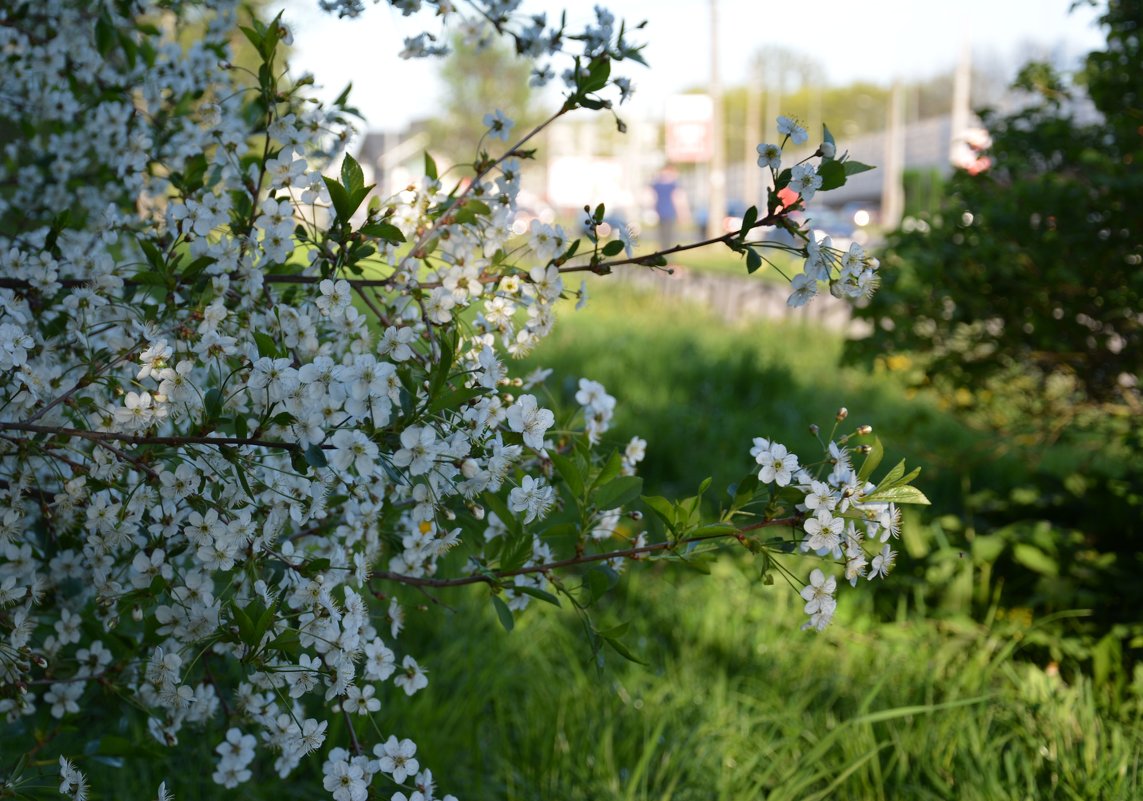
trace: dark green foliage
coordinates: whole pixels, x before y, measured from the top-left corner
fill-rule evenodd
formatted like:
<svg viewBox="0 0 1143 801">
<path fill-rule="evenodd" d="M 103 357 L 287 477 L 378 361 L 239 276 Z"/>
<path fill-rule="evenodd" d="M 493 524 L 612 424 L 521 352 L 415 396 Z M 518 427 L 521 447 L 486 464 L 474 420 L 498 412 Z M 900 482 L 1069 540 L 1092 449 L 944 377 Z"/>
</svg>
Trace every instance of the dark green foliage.
<svg viewBox="0 0 1143 801">
<path fill-rule="evenodd" d="M 918 228 L 893 234 L 888 245 L 882 290 L 862 315 L 877 325 L 874 336 L 852 348 L 866 357 L 906 351 L 922 355 L 925 380 L 952 386 L 975 386 L 1016 366 L 1072 375 L 1085 396 L 1102 401 L 1122 396 L 1121 376 L 1143 373 L 1143 142 L 1140 97 L 1143 67 L 1135 21 L 1140 17 L 1140 2 L 1115 2 L 1103 20 L 1111 26 L 1108 51 L 1090 55 L 1084 78 L 1104 122 L 1079 123 L 1064 83 L 1043 64 L 1023 69 L 1017 86 L 1030 92 L 1031 104 L 1012 115 L 982 114 L 993 139 L 990 168 L 979 174 L 958 173 L 951 182 L 942 209 Z"/>
<path fill-rule="evenodd" d="M 960 571 L 955 562 L 967 538 L 978 567 L 987 563 L 988 576 L 972 578 L 961 589 L 981 610 L 994 602 L 1045 612 L 1083 606 L 1095 611 L 1081 628 L 1089 646 L 1118 624 L 1134 624 L 1143 595 L 1138 580 L 1143 512 L 1143 408 L 1137 384 L 1143 369 L 1143 63 L 1139 40 L 1143 1 L 1112 0 L 1101 20 L 1108 31 L 1107 50 L 1092 53 L 1075 82 L 1083 84 L 1099 115 L 1083 111 L 1082 93 L 1044 65 L 1028 65 L 1016 81 L 1030 102 L 1014 114 L 983 113 L 992 137 L 989 168 L 975 176 L 961 171 L 949 182 L 939 211 L 891 235 L 883 258 L 883 288 L 860 315 L 874 325 L 870 337 L 847 345 L 848 354 L 905 376 L 913 385 L 935 387 L 964 420 L 993 436 L 991 452 L 1021 465 L 1015 475 L 996 483 L 981 480 L 975 464 L 965 464 L 965 511 L 948 532 L 951 545 L 921 574 L 932 598 L 937 585 L 954 592 Z M 978 549 L 971 543 L 977 535 L 988 540 Z"/>
</svg>

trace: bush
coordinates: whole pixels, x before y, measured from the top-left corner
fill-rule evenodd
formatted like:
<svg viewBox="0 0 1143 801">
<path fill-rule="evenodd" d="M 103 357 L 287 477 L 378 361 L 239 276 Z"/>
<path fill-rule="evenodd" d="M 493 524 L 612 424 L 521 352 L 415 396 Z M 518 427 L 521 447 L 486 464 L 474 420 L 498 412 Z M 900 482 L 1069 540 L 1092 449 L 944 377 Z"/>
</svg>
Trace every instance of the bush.
<svg viewBox="0 0 1143 801">
<path fill-rule="evenodd" d="M 1102 19 L 1108 34 L 1107 49 L 1090 54 L 1073 87 L 1044 65 L 1028 65 L 1016 85 L 1024 92 L 1025 106 L 1010 115 L 982 112 L 991 137 L 986 171 L 955 174 L 937 214 L 911 221 L 890 236 L 884 254 L 887 269 L 880 292 L 858 315 L 873 325 L 870 337 L 848 344 L 847 353 L 903 376 L 915 386 L 934 387 L 963 419 L 993 435 L 995 446 L 986 458 L 1006 457 L 1021 466 L 1005 480 L 974 483 L 964 502 L 968 517 L 955 527 L 958 550 L 979 548 L 971 539 L 978 534 L 997 540 L 981 550 L 998 559 L 976 608 L 989 610 L 994 589 L 1002 603 L 1046 612 L 1082 605 L 1096 609 L 1091 635 L 1098 640 L 1114 624 L 1135 622 L 1134 607 L 1143 600 L 1138 584 L 1143 516 L 1143 405 L 1137 380 L 1143 372 L 1143 238 L 1138 209 L 1143 207 L 1143 139 L 1139 132 L 1143 71 L 1139 32 L 1142 4 L 1132 1 L 1110 3 Z M 1083 87 L 1096 112 L 1086 112 Z"/>
</svg>

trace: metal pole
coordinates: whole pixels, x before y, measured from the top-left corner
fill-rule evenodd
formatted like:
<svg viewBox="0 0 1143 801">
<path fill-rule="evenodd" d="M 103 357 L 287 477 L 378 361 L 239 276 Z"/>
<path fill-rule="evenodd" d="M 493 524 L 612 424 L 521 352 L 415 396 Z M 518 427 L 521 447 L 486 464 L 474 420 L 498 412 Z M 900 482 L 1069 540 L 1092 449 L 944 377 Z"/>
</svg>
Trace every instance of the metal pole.
<svg viewBox="0 0 1143 801">
<path fill-rule="evenodd" d="M 707 227 L 707 235 L 711 237 L 723 235 L 722 222 L 726 214 L 726 164 L 724 142 L 723 96 L 719 72 L 718 21 L 717 0 L 710 0 L 710 26 L 711 60 L 710 93 L 713 105 L 712 124 L 712 154 L 709 187 L 709 209 Z"/>
</svg>

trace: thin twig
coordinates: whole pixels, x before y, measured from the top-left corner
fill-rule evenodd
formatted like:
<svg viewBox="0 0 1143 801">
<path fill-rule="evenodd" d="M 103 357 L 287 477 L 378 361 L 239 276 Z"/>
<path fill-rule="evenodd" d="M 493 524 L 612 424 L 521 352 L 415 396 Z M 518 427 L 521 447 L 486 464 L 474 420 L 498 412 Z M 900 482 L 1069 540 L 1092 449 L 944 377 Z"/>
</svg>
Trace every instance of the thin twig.
<svg viewBox="0 0 1143 801">
<path fill-rule="evenodd" d="M 418 252 L 432 238 L 443 221 L 448 219 L 452 210 L 459 207 L 463 202 L 490 172 L 506 160 L 519 152 L 520 147 L 529 141 L 552 123 L 572 109 L 565 104 L 548 118 L 537 125 L 527 134 L 499 157 L 489 163 L 475 175 L 465 188 L 447 204 L 436 221 L 426 229 L 412 246 L 410 253 L 417 257 Z"/>
<path fill-rule="evenodd" d="M 801 515 L 793 517 L 762 521 L 725 533 L 705 535 L 598 554 L 586 554 L 557 561 L 505 571 L 497 571 L 454 578 L 444 579 L 409 576 L 390 572 L 375 572 L 371 578 L 419 587 L 451 587 L 482 583 L 496 585 L 503 579 L 521 575 L 541 573 L 582 564 L 621 558 L 636 559 L 646 554 L 675 549 L 681 545 L 727 538 L 736 538 L 747 532 L 769 527 L 792 526 L 802 521 Z"/>
<path fill-rule="evenodd" d="M 27 418 L 23 422 L 32 423 L 41 418 L 51 409 L 60 404 L 65 402 L 79 390 L 91 384 L 100 372 L 111 369 L 120 363 L 127 360 L 131 355 L 143 342 L 142 340 L 125 353 L 96 370 L 85 372 L 84 376 L 79 379 L 76 384 L 59 396 L 54 399 Z"/>
<path fill-rule="evenodd" d="M 251 438 L 195 436 L 142 436 L 112 432 L 107 432 L 15 422 L 0 422 L 0 430 L 21 431 L 87 439 L 97 442 L 117 441 L 140 445 L 163 445 L 178 446 L 191 444 L 243 446 L 273 448 L 291 451 L 300 450 L 301 446 L 296 443 Z M 319 445 L 324 449 L 331 449 L 333 445 Z"/>
</svg>

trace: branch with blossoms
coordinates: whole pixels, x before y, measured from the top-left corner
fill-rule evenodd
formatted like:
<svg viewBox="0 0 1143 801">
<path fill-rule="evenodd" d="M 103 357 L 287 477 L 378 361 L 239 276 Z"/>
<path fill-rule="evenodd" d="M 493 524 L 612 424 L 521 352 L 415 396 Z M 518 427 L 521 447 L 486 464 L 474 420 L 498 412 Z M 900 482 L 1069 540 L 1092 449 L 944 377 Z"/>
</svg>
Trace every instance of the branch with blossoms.
<svg viewBox="0 0 1143 801">
<path fill-rule="evenodd" d="M 429 578 L 404 575 L 383 571 L 372 573 L 372 579 L 420 587 L 444 588 L 484 583 L 498 587 L 505 579 L 534 574 L 546 575 L 554 571 L 602 561 L 637 560 L 649 555 L 665 552 L 685 558 L 677 550 L 690 545 L 732 539 L 745 545 L 744 535 L 749 532 L 772 527 L 792 527 L 802 522 L 801 516 L 795 515 L 790 517 L 753 523 L 732 531 L 689 537 L 599 553 L 586 553 L 561 560 L 509 570 L 482 572 L 471 575 L 452 578 Z"/>
<path fill-rule="evenodd" d="M 388 710 L 429 685 L 401 605 L 415 591 L 480 583 L 506 629 L 535 602 L 568 598 L 582 619 L 632 563 L 700 560 L 742 546 L 767 582 L 780 575 L 801 594 L 810 629 L 829 624 L 840 585 L 883 579 L 892 567 L 900 504 L 926 502 L 903 463 L 882 472 L 880 443 L 865 426 L 843 432 L 840 412 L 817 457 L 805 463 L 770 436 L 743 445 L 744 476 L 718 496 L 703 482 L 689 498 L 650 495 L 638 473 L 649 446 L 639 436 L 618 444 L 610 433 L 620 396 L 585 376 L 565 395 L 546 387 L 547 371 L 517 376 L 511 360 L 527 355 L 553 330 L 570 273 L 665 267 L 671 255 L 703 246 L 730 247 L 755 271 L 768 244 L 750 237 L 760 227 L 782 227 L 797 237 L 804 270 L 792 279 L 791 305 L 808 302 L 821 286 L 856 298 L 876 288 L 877 261 L 860 250 L 836 251 L 822 233 L 798 228 L 790 215 L 864 167 L 838 154 L 827 128 L 814 155 L 784 170 L 781 148 L 810 136 L 795 120 L 778 121 L 786 140 L 759 150 L 775 184 L 765 203 L 726 235 L 637 256 L 629 231 L 603 235 L 604 206 L 588 207 L 584 238 L 536 220 L 524 235 L 514 229 L 523 160 L 536 133 L 577 108 L 613 113 L 633 88 L 612 66 L 641 58 L 624 25 L 600 7 L 580 32 L 515 13 L 498 0 L 461 3 L 536 63 L 535 81 L 554 80 L 560 62 L 566 99 L 549 120 L 510 145 L 511 120 L 491 109 L 474 159 L 450 190 L 427 157 L 424 176 L 392 198 L 373 198 L 362 167 L 348 154 L 336 174 L 324 174 L 325 155 L 348 138 L 346 99 L 324 107 L 306 98 L 306 80 L 285 84 L 286 24 L 238 19 L 237 4 L 222 0 L 188 18 L 193 4 L 101 4 L 14 0 L 4 117 L 17 132 L 0 164 L 0 500 L 0 751 L 26 755 L 33 731 L 52 731 L 26 774 L 0 760 L 6 788 L 45 782 L 40 751 L 59 759 L 58 787 L 73 800 L 87 794 L 89 755 L 115 754 L 117 733 L 101 722 L 125 720 L 162 749 L 205 738 L 213 745 L 211 781 L 225 788 L 307 774 L 307 754 L 322 754 L 313 780 L 339 801 L 378 795 L 437 797 L 432 772 L 421 768 L 414 741 L 392 732 Z M 391 0 L 403 12 L 425 4 L 445 20 L 458 19 L 457 3 Z M 233 42 L 245 39 L 258 63 L 250 72 L 233 69 Z M 622 641 L 587 624 L 589 642 L 631 656 Z M 408 56 L 435 53 L 437 38 L 429 32 L 405 42 Z M 324 0 L 324 4 L 352 17 L 357 0 Z M 490 156 L 482 147 L 497 140 L 506 150 Z"/>
</svg>

